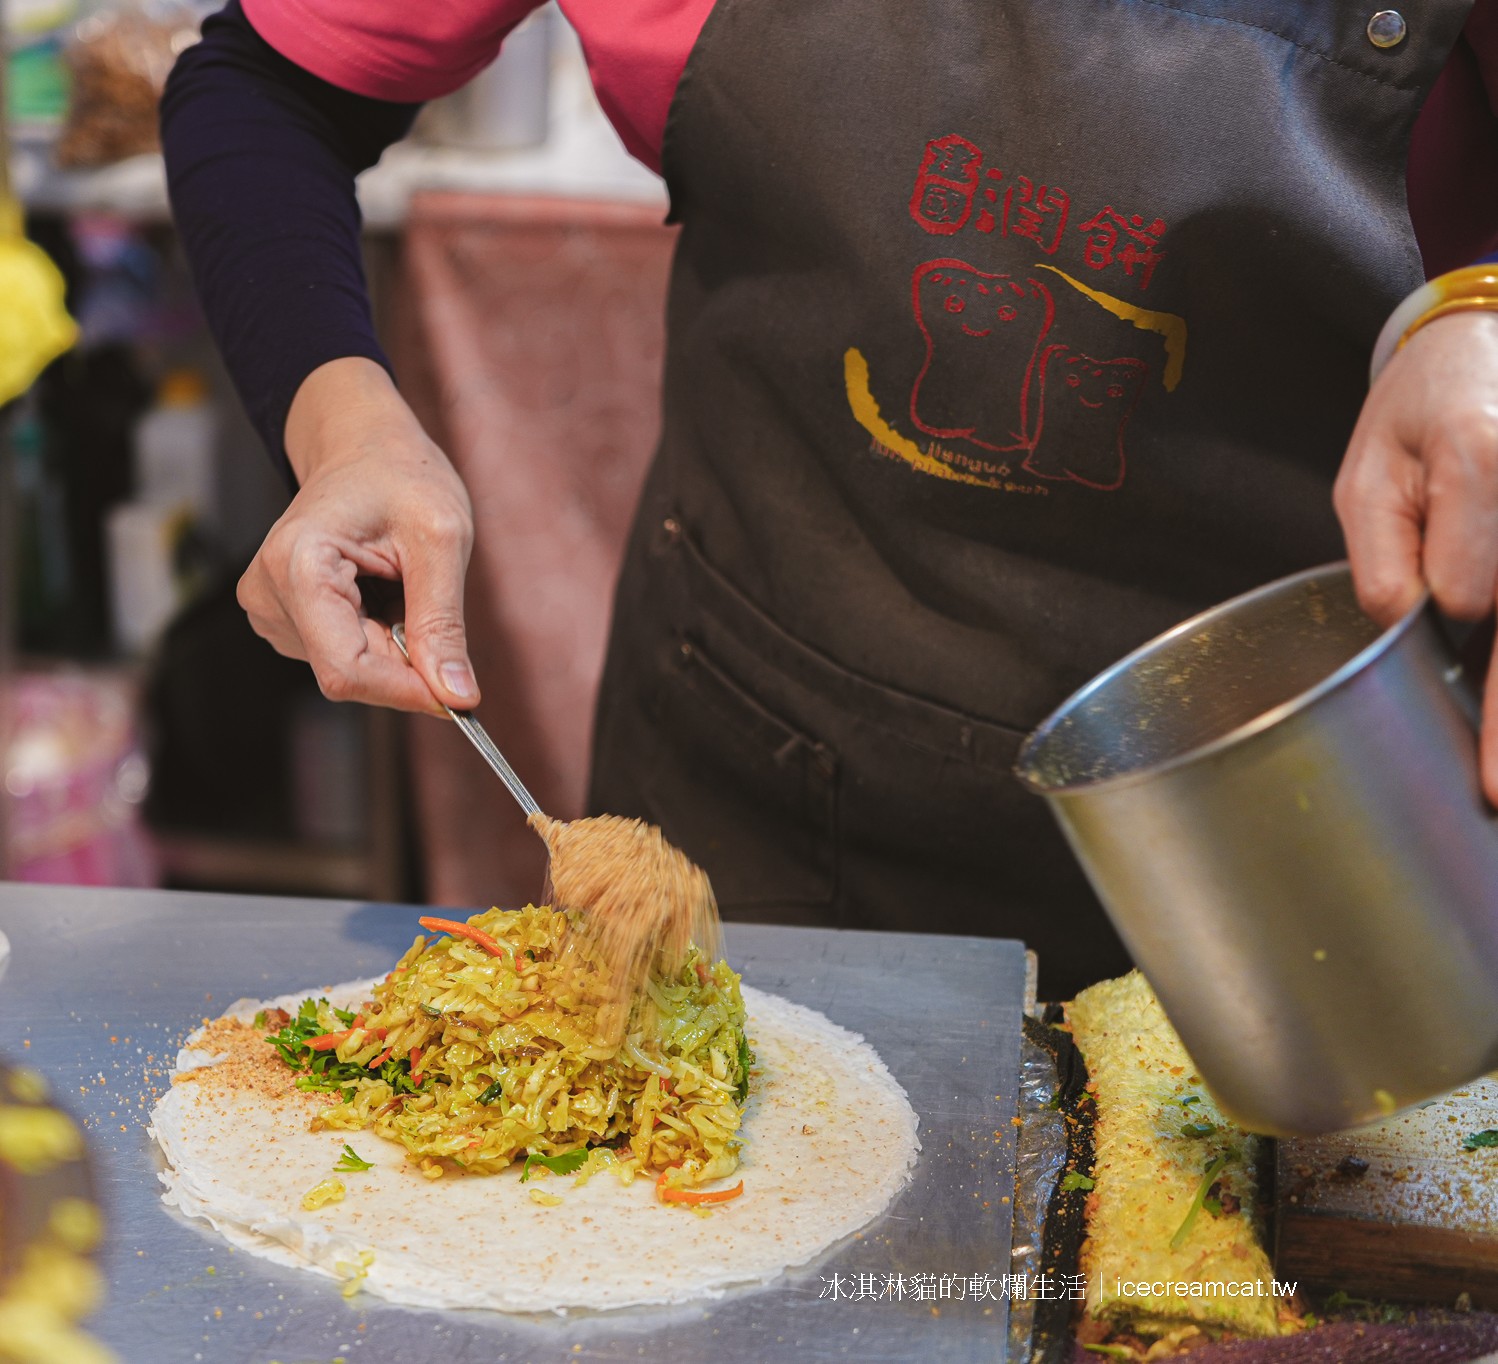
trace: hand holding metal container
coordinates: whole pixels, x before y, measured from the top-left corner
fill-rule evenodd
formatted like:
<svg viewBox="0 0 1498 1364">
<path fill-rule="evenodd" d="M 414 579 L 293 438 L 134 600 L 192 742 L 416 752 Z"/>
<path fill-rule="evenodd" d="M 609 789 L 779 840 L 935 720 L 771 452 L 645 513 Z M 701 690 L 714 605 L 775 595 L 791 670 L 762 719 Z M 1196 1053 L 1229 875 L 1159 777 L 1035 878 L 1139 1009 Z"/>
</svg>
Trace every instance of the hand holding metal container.
<svg viewBox="0 0 1498 1364">
<path fill-rule="evenodd" d="M 1197 616 L 1140 648 L 1077 692 L 1028 738 L 1017 761 L 1019 778 L 1048 800 L 1116 927 L 1155 990 L 1202 1075 L 1226 1111 L 1247 1129 L 1279 1135 L 1307 1135 L 1357 1126 L 1457 1086 L 1498 1066 L 1498 827 L 1478 782 L 1477 697 L 1427 602 L 1385 632 L 1358 609 L 1348 567 L 1338 563 L 1283 579 Z"/>
</svg>

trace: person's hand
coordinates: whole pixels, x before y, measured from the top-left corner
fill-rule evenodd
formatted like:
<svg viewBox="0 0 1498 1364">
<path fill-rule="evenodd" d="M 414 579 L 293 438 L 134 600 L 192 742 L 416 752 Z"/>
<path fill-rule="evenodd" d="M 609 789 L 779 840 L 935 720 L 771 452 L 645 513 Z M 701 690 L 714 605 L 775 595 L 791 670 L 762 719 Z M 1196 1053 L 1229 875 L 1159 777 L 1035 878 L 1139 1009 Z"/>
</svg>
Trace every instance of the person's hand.
<svg viewBox="0 0 1498 1364">
<path fill-rule="evenodd" d="M 1334 487 L 1334 503 L 1343 528 L 1360 606 L 1380 624 L 1391 625 L 1413 606 L 1427 586 L 1440 609 L 1453 619 L 1478 620 L 1493 611 L 1498 598 L 1498 313 L 1469 311 L 1438 319 L 1417 332 L 1380 373 L 1366 400 Z M 1482 730 L 1482 781 L 1488 798 L 1498 803 L 1498 663 L 1496 659 L 1487 681 Z"/>
<path fill-rule="evenodd" d="M 239 582 L 238 599 L 255 630 L 283 655 L 309 661 L 325 696 L 440 714 L 440 703 L 468 710 L 479 700 L 463 623 L 463 584 L 472 542 L 472 512 L 466 489 L 442 451 L 430 441 L 382 368 L 366 359 L 350 357 L 322 365 L 300 386 L 287 419 L 286 450 L 302 486 Z M 403 584 L 409 665 L 382 624 L 368 616 L 355 576 L 398 581 Z"/>
</svg>

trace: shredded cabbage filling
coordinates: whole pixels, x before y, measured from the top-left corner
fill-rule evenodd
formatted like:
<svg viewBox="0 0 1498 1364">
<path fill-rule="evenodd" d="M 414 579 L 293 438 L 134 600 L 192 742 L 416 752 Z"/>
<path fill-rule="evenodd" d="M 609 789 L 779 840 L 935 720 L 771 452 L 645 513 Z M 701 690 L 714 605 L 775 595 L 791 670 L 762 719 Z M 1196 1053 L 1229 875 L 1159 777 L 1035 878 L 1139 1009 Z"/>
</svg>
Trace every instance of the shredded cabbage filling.
<svg viewBox="0 0 1498 1364">
<path fill-rule="evenodd" d="M 671 1169 L 673 1186 L 720 1179 L 737 1169 L 741 1140 L 738 1135 L 752 1064 L 738 975 L 722 960 L 708 964 L 694 946 L 677 973 L 652 973 L 619 1041 L 609 1041 L 600 1016 L 610 1002 L 610 973 L 581 953 L 567 914 L 530 905 L 519 911 L 488 910 L 467 924 L 502 950 L 497 954 L 457 933 L 416 940 L 368 1003 L 352 1017 L 316 1001 L 317 1038 L 271 1037 L 287 1061 L 329 1078 L 313 1087 L 337 1089 L 342 1100 L 320 1113 L 315 1126 L 351 1130 L 369 1129 L 401 1145 L 430 1178 L 451 1167 L 472 1173 L 495 1173 L 519 1159 L 607 1148 L 621 1178 Z"/>
</svg>

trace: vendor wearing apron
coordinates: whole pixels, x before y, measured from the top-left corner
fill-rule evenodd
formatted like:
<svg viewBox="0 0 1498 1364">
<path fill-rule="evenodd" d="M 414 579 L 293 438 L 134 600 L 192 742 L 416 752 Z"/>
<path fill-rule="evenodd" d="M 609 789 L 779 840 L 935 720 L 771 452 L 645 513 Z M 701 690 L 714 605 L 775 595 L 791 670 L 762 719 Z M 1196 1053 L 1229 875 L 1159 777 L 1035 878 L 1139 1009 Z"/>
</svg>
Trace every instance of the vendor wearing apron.
<svg viewBox="0 0 1498 1364">
<path fill-rule="evenodd" d="M 1498 569 L 1498 318 L 1465 307 L 1420 330 L 1364 404 L 1370 351 L 1385 319 L 1425 276 L 1406 205 L 1406 157 L 1418 114 L 1429 173 L 1422 203 L 1455 267 L 1498 245 L 1498 213 L 1470 169 L 1498 170 L 1482 67 L 1498 68 L 1491 0 L 1429 0 L 1403 14 L 1329 0 L 1065 0 L 997 6 L 968 0 L 723 0 L 655 7 L 615 1 L 572 7 L 604 104 L 636 154 L 660 161 L 682 229 L 670 298 L 664 432 L 627 554 L 599 710 L 592 805 L 653 820 L 710 871 L 725 914 L 787 922 L 1018 936 L 1038 951 L 1057 996 L 1128 963 L 1043 807 L 1009 773 L 1021 736 L 1091 674 L 1185 615 L 1264 581 L 1344 553 L 1331 488 L 1361 410 L 1337 497 L 1365 604 L 1389 618 L 1429 583 L 1447 607 L 1472 616 L 1491 606 Z M 240 589 L 256 628 L 284 652 L 310 659 L 329 694 L 423 709 L 474 702 L 459 613 L 468 542 L 463 489 L 389 385 L 360 294 L 350 175 L 406 129 L 415 102 L 453 87 L 484 63 L 529 0 L 491 0 L 442 17 L 390 0 L 360 6 L 357 26 L 327 0 L 255 0 L 215 21 L 175 73 L 164 111 L 174 202 L 211 320 L 268 444 L 288 454 L 304 486 Z M 403 575 L 419 682 L 358 618 L 354 571 Z M 267 290 L 303 315 L 319 280 L 319 313 L 290 327 Z M 1481 307 L 1481 288 L 1460 275 L 1455 292 Z"/>
</svg>

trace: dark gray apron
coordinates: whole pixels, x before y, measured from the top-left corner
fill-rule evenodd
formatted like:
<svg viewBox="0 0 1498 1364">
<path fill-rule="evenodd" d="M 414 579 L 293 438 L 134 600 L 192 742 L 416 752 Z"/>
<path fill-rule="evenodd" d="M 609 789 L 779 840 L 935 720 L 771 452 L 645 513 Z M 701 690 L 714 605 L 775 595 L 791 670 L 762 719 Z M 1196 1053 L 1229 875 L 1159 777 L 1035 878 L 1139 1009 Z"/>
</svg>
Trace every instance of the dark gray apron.
<svg viewBox="0 0 1498 1364">
<path fill-rule="evenodd" d="M 1380 50 L 1365 33 L 1372 6 L 1323 0 L 718 0 L 677 89 L 664 152 L 674 216 L 684 224 L 670 294 L 664 432 L 624 567 L 598 721 L 592 805 L 653 820 L 708 868 L 727 917 L 1021 937 L 1040 953 L 1045 991 L 1059 996 L 1127 961 L 1040 801 L 1020 791 L 1009 770 L 1020 738 L 1069 692 L 1138 643 L 1209 603 L 1342 552 L 1329 488 L 1364 393 L 1368 351 L 1386 314 L 1422 277 L 1404 198 L 1406 146 L 1415 114 L 1463 25 L 1471 0 L 1411 3 L 1405 41 Z"/>
</svg>

